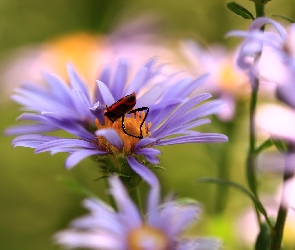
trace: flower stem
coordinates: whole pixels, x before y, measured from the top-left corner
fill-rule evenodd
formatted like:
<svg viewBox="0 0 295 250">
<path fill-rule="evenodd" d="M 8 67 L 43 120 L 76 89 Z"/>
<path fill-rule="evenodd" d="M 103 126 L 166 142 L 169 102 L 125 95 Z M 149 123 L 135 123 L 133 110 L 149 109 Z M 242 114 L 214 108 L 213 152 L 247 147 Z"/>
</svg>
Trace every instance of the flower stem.
<svg viewBox="0 0 295 250">
<path fill-rule="evenodd" d="M 136 188 L 128 189 L 129 194 L 134 203 L 136 204 L 138 209 L 141 213 L 142 215 L 143 213 L 142 205 L 139 189 L 137 186 Z"/>
<path fill-rule="evenodd" d="M 256 18 L 259 17 L 265 16 L 265 4 L 263 3 L 255 3 L 255 6 Z"/>
<path fill-rule="evenodd" d="M 249 128 L 250 132 L 249 133 L 249 146 L 246 165 L 247 177 L 248 184 L 250 189 L 256 197 L 258 197 L 257 190 L 256 160 L 256 154 L 255 152 L 256 142 L 255 123 L 255 119 L 256 107 L 258 90 L 259 86 L 259 82 L 257 78 L 254 78 L 252 85 L 252 90 L 249 111 L 250 109 Z"/>
<path fill-rule="evenodd" d="M 283 186 L 283 190 L 279 209 L 275 225 L 272 230 L 271 239 L 270 250 L 280 250 L 281 248 L 283 237 L 283 233 L 286 219 L 288 211 L 289 206 L 288 201 L 285 197 L 285 186 L 286 182 L 292 178 L 294 174 L 289 174 L 291 173 L 286 170 L 288 169 L 284 169 Z M 285 167 L 287 163 L 285 163 Z"/>
<path fill-rule="evenodd" d="M 114 210 L 117 210 L 117 208 L 114 200 L 112 196 L 113 195 L 108 194 L 109 201 L 111 206 Z M 107 191 L 108 190 L 109 190 L 110 187 L 109 186 L 108 178 L 104 178 Z"/>
</svg>

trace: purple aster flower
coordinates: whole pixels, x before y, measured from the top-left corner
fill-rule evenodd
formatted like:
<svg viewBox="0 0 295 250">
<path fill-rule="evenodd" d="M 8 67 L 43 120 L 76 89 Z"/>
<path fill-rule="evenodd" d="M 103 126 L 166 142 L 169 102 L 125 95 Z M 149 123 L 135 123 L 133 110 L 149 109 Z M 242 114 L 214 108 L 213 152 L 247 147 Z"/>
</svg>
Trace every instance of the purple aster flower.
<svg viewBox="0 0 295 250">
<path fill-rule="evenodd" d="M 250 26 L 248 31 L 233 31 L 228 34 L 230 35 L 241 36 L 246 38 L 241 46 L 239 56 L 237 62 L 240 67 L 245 70 L 249 70 L 249 72 L 263 82 L 270 83 L 274 83 L 276 86 L 276 94 L 278 99 L 294 108 L 295 108 L 295 102 L 293 96 L 295 89 L 294 79 L 295 75 L 295 48 L 294 44 L 295 34 L 295 25 L 293 24 L 287 29 L 277 22 L 268 18 L 257 18 Z M 260 28 L 267 24 L 271 24 L 273 30 L 267 31 L 262 31 Z"/>
<path fill-rule="evenodd" d="M 191 249 L 198 250 L 205 250 L 218 249 L 220 246 L 220 241 L 212 238 L 180 238 L 183 231 L 195 221 L 199 217 L 200 211 L 200 206 L 195 203 L 180 203 L 174 200 L 159 204 L 159 185 L 152 187 L 148 195 L 147 208 L 147 212 L 144 218 L 140 213 L 134 203 L 130 200 L 124 187 L 119 179 L 115 177 L 110 177 L 109 182 L 111 187 L 110 192 L 116 202 L 118 211 L 114 210 L 102 201 L 95 199 L 86 199 L 83 206 L 90 211 L 90 214 L 72 222 L 71 228 L 60 232 L 54 236 L 57 244 L 70 248 L 103 249 L 113 250 L 117 249 L 128 250 L 136 249 L 153 250 L 187 250 Z"/>
<path fill-rule="evenodd" d="M 175 76 L 166 76 L 161 73 L 162 66 L 155 66 L 155 59 L 152 59 L 139 69 L 133 78 L 129 81 L 128 70 L 128 64 L 126 60 L 121 60 L 118 64 L 114 74 L 111 67 L 106 67 L 102 72 L 92 97 L 82 81 L 74 70 L 72 66 L 68 66 L 70 86 L 53 76 L 45 73 L 45 79 L 49 86 L 45 89 L 27 84 L 18 89 L 12 99 L 22 105 L 25 112 L 19 116 L 18 120 L 34 122 L 33 123 L 10 128 L 5 133 L 12 135 L 20 135 L 12 141 L 14 146 L 21 146 L 35 148 L 35 154 L 48 151 L 54 154 L 60 152 L 66 152 L 70 154 L 65 163 L 66 168 L 70 169 L 86 157 L 92 156 L 97 158 L 101 168 L 107 175 L 112 171 L 128 177 L 136 172 L 146 180 L 147 169 L 143 166 L 149 164 L 154 165 L 158 163 L 159 150 L 153 147 L 175 144 L 193 143 L 226 142 L 228 137 L 214 133 L 201 133 L 190 129 L 211 121 L 202 117 L 217 113 L 222 103 L 217 100 L 209 101 L 201 105 L 202 102 L 210 98 L 210 94 L 206 93 L 187 98 L 207 77 L 207 74 L 197 79 L 186 78 L 182 79 Z M 107 109 L 119 99 L 130 94 L 135 97 L 133 101 L 134 108 L 149 107 L 149 114 L 144 111 L 127 114 L 124 119 L 124 125 L 116 113 L 109 116 L 104 115 Z M 50 136 L 45 132 L 63 130 L 73 135 L 73 138 L 63 138 L 55 136 Z M 129 108 L 129 103 L 120 104 L 119 110 Z M 137 137 L 142 134 L 142 138 Z"/>
</svg>

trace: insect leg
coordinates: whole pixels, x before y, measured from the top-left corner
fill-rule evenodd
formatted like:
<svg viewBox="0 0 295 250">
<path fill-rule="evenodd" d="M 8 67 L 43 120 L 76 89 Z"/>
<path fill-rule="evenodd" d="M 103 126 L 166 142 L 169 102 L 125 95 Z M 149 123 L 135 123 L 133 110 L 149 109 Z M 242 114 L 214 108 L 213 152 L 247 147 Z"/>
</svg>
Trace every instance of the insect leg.
<svg viewBox="0 0 295 250">
<path fill-rule="evenodd" d="M 125 115 L 123 115 L 122 118 L 122 128 L 124 133 L 130 136 L 141 139 L 143 138 L 141 130 L 141 126 L 140 129 L 140 133 L 141 131 L 140 136 L 138 136 L 128 133 L 125 126 L 124 121 Z"/>
<path fill-rule="evenodd" d="M 142 108 L 138 108 L 130 111 L 129 114 L 131 113 L 135 113 L 139 111 L 143 111 L 146 110 L 146 112 L 143 120 L 140 125 L 140 137 L 136 137 L 139 138 L 141 138 L 139 139 L 143 138 L 142 133 L 142 127 L 146 119 L 149 112 L 149 108 L 147 107 L 140 107 Z"/>
</svg>

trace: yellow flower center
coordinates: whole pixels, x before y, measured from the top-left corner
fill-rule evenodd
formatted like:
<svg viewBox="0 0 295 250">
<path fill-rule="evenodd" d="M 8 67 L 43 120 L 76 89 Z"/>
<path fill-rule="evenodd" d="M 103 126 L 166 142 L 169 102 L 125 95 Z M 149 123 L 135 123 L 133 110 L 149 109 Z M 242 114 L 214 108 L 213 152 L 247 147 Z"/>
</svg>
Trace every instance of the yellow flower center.
<svg viewBox="0 0 295 250">
<path fill-rule="evenodd" d="M 165 234 L 161 231 L 159 229 L 150 227 L 146 225 L 143 226 L 135 229 L 130 232 L 128 236 L 128 245 L 130 250 L 143 250 L 147 249 L 160 250 L 168 250 L 169 248 L 169 240 Z"/>
<path fill-rule="evenodd" d="M 221 64 L 219 71 L 217 74 L 217 81 L 218 81 L 221 88 L 226 91 L 232 94 L 237 94 L 237 92 L 238 88 L 244 85 L 248 81 L 247 77 L 244 73 L 240 72 L 237 71 L 230 62 L 225 62 Z"/>
<path fill-rule="evenodd" d="M 135 146 L 140 139 L 130 135 L 139 136 L 140 136 L 140 126 L 145 116 L 145 112 L 138 112 L 130 114 L 132 116 L 126 117 L 125 115 L 124 122 L 127 133 L 131 134 L 131 135 L 126 134 L 123 129 L 122 124 L 122 117 L 113 122 L 106 117 L 105 118 L 105 124 L 102 126 L 97 118 L 95 122 L 97 129 L 106 129 L 110 128 L 116 130 L 122 140 L 124 144 L 123 149 L 123 153 L 128 154 L 134 151 Z M 105 139 L 103 136 L 97 136 L 98 145 L 108 152 L 118 154 L 119 150 Z M 142 134 L 143 137 L 147 137 L 150 133 L 149 131 L 151 126 L 151 123 L 146 124 L 146 122 L 144 122 L 141 128 Z"/>
</svg>

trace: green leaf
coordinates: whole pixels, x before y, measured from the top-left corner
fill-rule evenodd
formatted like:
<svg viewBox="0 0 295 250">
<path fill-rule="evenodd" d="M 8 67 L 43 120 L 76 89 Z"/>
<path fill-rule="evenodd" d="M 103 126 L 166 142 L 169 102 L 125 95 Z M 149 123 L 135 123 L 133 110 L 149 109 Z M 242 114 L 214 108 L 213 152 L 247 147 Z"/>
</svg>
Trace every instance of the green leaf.
<svg viewBox="0 0 295 250">
<path fill-rule="evenodd" d="M 267 213 L 264 207 L 260 201 L 247 189 L 243 186 L 237 183 L 222 179 L 206 177 L 202 178 L 197 179 L 197 182 L 200 183 L 210 183 L 228 186 L 236 189 L 244 194 L 250 198 L 253 202 L 256 207 L 264 216 L 269 225 L 271 225 L 270 224 Z"/>
<path fill-rule="evenodd" d="M 262 223 L 260 229 L 260 231 L 257 237 L 254 250 L 269 250 L 270 245 L 271 231 L 267 224 L 266 223 Z"/>
<path fill-rule="evenodd" d="M 97 198 L 97 196 L 91 191 L 75 181 L 75 180 L 65 177 L 58 177 L 58 181 L 60 182 L 68 188 L 74 192 L 85 197 L 93 197 Z"/>
<path fill-rule="evenodd" d="M 295 22 L 294 19 L 292 19 L 288 17 L 278 14 L 273 14 L 270 16 L 277 17 L 281 18 L 291 23 L 294 23 Z"/>
<path fill-rule="evenodd" d="M 264 142 L 255 150 L 255 154 L 259 154 L 260 153 L 264 150 L 272 146 L 273 144 L 273 140 L 269 139 Z"/>
<path fill-rule="evenodd" d="M 274 144 L 276 148 L 279 152 L 284 153 L 287 151 L 287 146 L 285 142 L 281 140 L 272 139 L 272 143 Z"/>
<path fill-rule="evenodd" d="M 159 169 L 165 171 L 166 171 L 166 168 L 165 168 L 161 166 L 160 166 L 152 165 L 154 166 L 149 166 L 150 169 Z"/>
<path fill-rule="evenodd" d="M 234 2 L 228 2 L 227 4 L 226 2 L 226 7 L 235 14 L 245 19 L 250 19 L 254 20 L 255 19 L 251 12 L 249 11 L 245 8 L 238 4 Z"/>
</svg>

